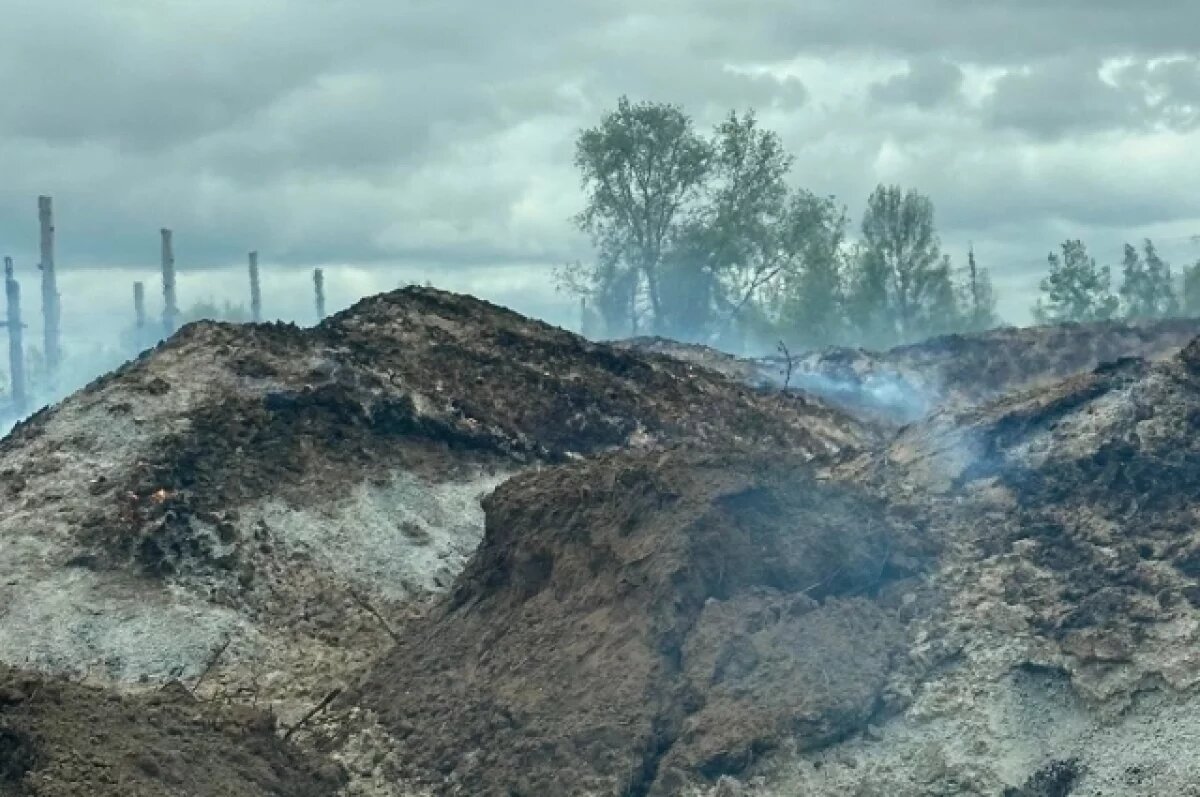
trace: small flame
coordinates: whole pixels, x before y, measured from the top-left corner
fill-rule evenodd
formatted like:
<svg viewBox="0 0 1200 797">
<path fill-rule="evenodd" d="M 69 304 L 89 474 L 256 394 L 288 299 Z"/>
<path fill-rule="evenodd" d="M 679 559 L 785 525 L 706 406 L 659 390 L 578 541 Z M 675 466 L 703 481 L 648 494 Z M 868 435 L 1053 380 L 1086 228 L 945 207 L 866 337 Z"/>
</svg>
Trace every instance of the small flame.
<svg viewBox="0 0 1200 797">
<path fill-rule="evenodd" d="M 162 503 L 166 501 L 170 494 L 163 488 L 159 488 L 151 496 L 154 501 L 158 503 Z"/>
</svg>

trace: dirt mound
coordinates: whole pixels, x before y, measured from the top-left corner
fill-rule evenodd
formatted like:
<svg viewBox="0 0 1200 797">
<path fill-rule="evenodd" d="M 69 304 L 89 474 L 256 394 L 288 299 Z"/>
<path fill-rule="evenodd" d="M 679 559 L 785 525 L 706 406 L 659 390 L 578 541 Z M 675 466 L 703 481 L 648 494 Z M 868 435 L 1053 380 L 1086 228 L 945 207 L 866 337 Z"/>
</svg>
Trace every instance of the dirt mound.
<svg viewBox="0 0 1200 797">
<path fill-rule="evenodd" d="M 332 797 L 345 781 L 339 768 L 293 749 L 277 737 L 274 718 L 262 712 L 197 701 L 180 683 L 134 698 L 0 666 L 0 795 L 7 797 L 164 797 Z"/>
<path fill-rule="evenodd" d="M 678 449 L 660 454 L 624 454 L 514 478 L 488 498 L 486 539 L 454 589 L 432 613 L 399 630 L 397 646 L 371 676 L 361 695 L 405 752 L 394 776 L 444 794 L 676 794 L 686 784 L 743 769 L 762 753 L 793 739 L 817 747 L 863 726 L 885 706 L 885 685 L 905 645 L 903 612 L 928 549 L 913 525 L 889 516 L 886 506 L 851 487 L 821 482 L 800 460 L 777 453 L 700 453 Z"/>
<path fill-rule="evenodd" d="M 982 404 L 1013 392 L 1047 385 L 1125 357 L 1161 358 L 1175 354 L 1200 332 L 1200 319 L 1171 319 L 1137 324 L 1106 322 L 997 329 L 981 333 L 945 336 L 875 354 L 859 350 L 837 349 L 807 355 L 795 363 L 792 384 L 820 395 L 836 405 L 866 417 L 879 417 L 899 423 L 913 422 L 936 408 L 954 404 L 970 406 Z"/>
<path fill-rule="evenodd" d="M 1183 793 L 1200 778 L 1191 750 L 1200 731 L 1200 555 L 1195 520 L 1200 511 L 1200 351 L 1199 340 L 1174 357 L 1155 363 L 1129 358 L 1060 383 L 969 410 L 943 412 L 902 432 L 883 460 L 861 460 L 843 470 L 842 477 L 869 480 L 897 506 L 914 505 L 929 522 L 928 532 L 944 551 L 931 579 L 946 600 L 913 623 L 915 659 L 923 662 L 897 690 L 914 696 L 904 713 L 883 724 L 873 740 L 852 739 L 810 758 L 819 769 L 773 769 L 774 788 L 802 793 L 975 794 L 1041 794 L 1149 795 Z"/>
<path fill-rule="evenodd" d="M 1129 663 L 1141 679 L 1148 675 L 1136 661 L 1155 648 L 1154 636 L 1183 617 L 1192 617 L 1200 603 L 1200 544 L 1195 535 L 1195 514 L 1200 496 L 1200 341 L 1195 341 L 1177 357 L 1155 364 L 1129 358 L 1049 389 L 1014 397 L 979 411 L 934 424 L 937 453 L 958 490 L 969 491 L 986 485 L 994 500 L 1008 499 L 1015 505 L 1005 523 L 992 526 L 980 549 L 991 557 L 1019 552 L 1018 566 L 1004 570 L 1005 600 L 1026 607 L 1033 631 L 1056 642 L 1071 660 L 1077 683 L 1103 692 L 1120 688 L 1113 677 Z M 1200 681 L 1200 656 L 1193 665 L 1156 674 L 1182 687 Z M 956 446 L 969 452 L 949 459 Z"/>
<path fill-rule="evenodd" d="M 790 381 L 889 422 L 923 418 L 888 435 L 806 394 L 769 389 L 777 363 L 738 361 L 686 346 L 687 362 L 661 340 L 624 348 L 596 344 L 467 297 L 412 288 L 365 301 L 316 328 L 199 324 L 0 439 L 0 660 L 140 693 L 130 697 L 57 681 L 23 692 L 26 674 L 1 674 L 0 733 L 0 794 L 60 794 L 34 776 L 72 777 L 99 760 L 84 792 L 105 794 L 111 769 L 124 793 L 203 794 L 199 772 L 220 769 L 212 794 L 326 793 L 332 781 L 274 738 L 262 716 L 216 705 L 267 705 L 287 727 L 316 710 L 292 742 L 322 746 L 353 778 L 343 797 L 397 797 L 410 787 L 438 794 L 871 794 L 1178 794 L 1200 779 L 1193 751 L 1200 731 L 1200 342 L 1171 357 L 1196 322 L 1058 327 L 946 338 L 880 355 L 832 351 L 803 358 Z M 196 698 L 156 687 L 203 680 Z M 162 760 L 143 766 L 133 748 L 162 751 Z M 369 673 L 338 702 L 322 699 Z"/>
<path fill-rule="evenodd" d="M 976 406 L 1016 391 L 1045 386 L 1127 356 L 1157 359 L 1173 355 L 1200 332 L 1200 319 L 1171 319 L 1137 324 L 1105 322 L 996 329 L 980 333 L 943 336 L 881 352 L 849 348 L 835 348 L 794 355 L 789 378 L 787 362 L 782 357 L 740 358 L 702 346 L 648 336 L 619 342 L 624 347 L 666 355 L 703 366 L 749 384 L 779 386 L 785 383 L 823 398 L 835 406 L 867 421 L 900 424 L 911 423 L 946 405 Z"/>
<path fill-rule="evenodd" d="M 692 365 L 597 344 L 470 297 L 414 287 L 366 300 L 310 330 L 284 325 L 192 324 L 158 348 L 19 426 L 0 446 L 0 662 L 107 683 L 155 683 L 194 678 L 211 666 L 203 691 L 270 706 L 287 722 L 305 713 L 337 685 L 352 679 L 391 643 L 394 626 L 450 585 L 484 533 L 480 498 L 513 473 L 620 449 L 653 450 L 681 441 L 779 446 L 804 459 L 857 449 L 875 440 L 864 426 L 812 399 L 760 391 Z"/>
</svg>

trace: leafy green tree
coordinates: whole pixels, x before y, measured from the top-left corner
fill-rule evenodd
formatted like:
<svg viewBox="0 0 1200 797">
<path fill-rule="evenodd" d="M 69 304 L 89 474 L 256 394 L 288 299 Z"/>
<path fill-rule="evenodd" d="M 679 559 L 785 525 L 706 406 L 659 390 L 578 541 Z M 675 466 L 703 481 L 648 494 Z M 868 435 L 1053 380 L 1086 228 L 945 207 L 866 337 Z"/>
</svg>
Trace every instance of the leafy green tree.
<svg viewBox="0 0 1200 797">
<path fill-rule="evenodd" d="M 1136 320 L 1162 318 L 1174 315 L 1178 312 L 1179 307 L 1173 284 L 1170 265 L 1160 258 L 1151 240 L 1146 238 L 1143 245 L 1144 258 L 1132 245 L 1125 244 L 1122 271 L 1123 280 L 1119 291 L 1124 317 Z"/>
<path fill-rule="evenodd" d="M 793 223 L 784 247 L 798 256 L 798 262 L 787 273 L 778 292 L 780 327 L 780 335 L 797 349 L 814 348 L 845 342 L 847 333 L 847 297 L 845 287 L 846 259 L 845 244 L 848 219 L 844 208 L 838 206 L 832 197 L 821 197 L 798 191 L 792 198 L 790 208 Z"/>
<path fill-rule="evenodd" d="M 1181 309 L 1184 315 L 1191 317 L 1200 316 L 1200 259 L 1196 263 L 1183 269 L 1183 277 L 1181 303 Z"/>
<path fill-rule="evenodd" d="M 1062 256 L 1052 252 L 1048 255 L 1049 273 L 1040 283 L 1040 289 L 1044 295 L 1033 308 L 1034 316 L 1041 323 L 1106 320 L 1115 316 L 1119 308 L 1119 299 L 1110 292 L 1111 275 L 1108 266 L 1100 267 L 1088 254 L 1085 246 L 1081 240 L 1068 240 L 1061 244 Z"/>
<path fill-rule="evenodd" d="M 844 313 L 855 343 L 870 348 L 887 348 L 896 344 L 894 325 L 890 315 L 887 288 L 887 278 L 883 263 L 859 240 L 850 247 L 845 257 L 844 290 L 845 294 Z"/>
<path fill-rule="evenodd" d="M 857 324 L 868 338 L 883 336 L 897 342 L 907 342 L 928 334 L 930 321 L 936 308 L 944 305 L 952 291 L 950 276 L 940 252 L 940 243 L 935 231 L 933 203 L 928 197 L 914 190 L 904 191 L 901 187 L 880 185 L 869 198 L 862 222 L 863 251 L 857 261 L 858 272 L 854 277 Z"/>
<path fill-rule="evenodd" d="M 690 119 L 674 106 L 646 103 L 635 105 L 624 99 L 596 128 L 582 132 L 577 145 L 577 162 L 588 200 L 576 223 L 591 235 L 597 254 L 595 263 L 573 265 L 559 271 L 560 287 L 589 298 L 613 334 L 657 333 L 737 347 L 748 332 L 779 321 L 784 284 L 808 283 L 824 291 L 819 253 L 843 233 L 831 201 L 788 187 L 786 179 L 794 161 L 776 134 L 761 127 L 753 111 L 729 113 L 705 140 L 695 133 Z M 839 305 L 823 303 L 822 314 Z"/>
<path fill-rule="evenodd" d="M 577 140 L 575 160 L 587 198 L 584 210 L 575 219 L 580 229 L 591 236 L 600 261 L 591 272 L 564 279 L 569 287 L 584 287 L 592 291 L 611 331 L 623 327 L 630 332 L 637 332 L 641 298 L 645 297 L 652 319 L 662 318 L 661 272 L 664 255 L 678 231 L 688 205 L 698 197 L 711 170 L 712 146 L 695 132 L 693 121 L 677 106 L 658 103 L 634 103 L 622 96 L 615 111 L 605 115 L 598 126 L 583 131 Z"/>
<path fill-rule="evenodd" d="M 953 277 L 954 269 L 949 255 L 943 254 L 940 264 L 929 273 L 928 282 L 929 286 L 927 298 L 919 307 L 915 328 L 922 337 L 942 335 L 964 331 L 967 326 L 968 311 L 961 299 L 962 289 L 955 282 Z"/>
<path fill-rule="evenodd" d="M 793 162 L 776 133 L 761 129 L 752 110 L 742 115 L 731 113 L 717 126 L 712 138 L 712 172 L 704 199 L 693 214 L 689 226 L 693 254 L 698 248 L 703 255 L 699 263 L 701 274 L 712 286 L 709 293 L 718 325 L 726 329 L 738 323 L 747 310 L 762 299 L 765 290 L 794 264 L 795 258 L 788 245 L 797 221 L 788 202 L 789 190 L 785 180 Z"/>
<path fill-rule="evenodd" d="M 988 269 L 979 267 L 976 260 L 975 251 L 972 245 L 968 253 L 968 263 L 961 290 L 961 305 L 963 310 L 962 331 L 971 332 L 983 331 L 997 326 L 1000 320 L 996 312 L 996 300 Z"/>
</svg>

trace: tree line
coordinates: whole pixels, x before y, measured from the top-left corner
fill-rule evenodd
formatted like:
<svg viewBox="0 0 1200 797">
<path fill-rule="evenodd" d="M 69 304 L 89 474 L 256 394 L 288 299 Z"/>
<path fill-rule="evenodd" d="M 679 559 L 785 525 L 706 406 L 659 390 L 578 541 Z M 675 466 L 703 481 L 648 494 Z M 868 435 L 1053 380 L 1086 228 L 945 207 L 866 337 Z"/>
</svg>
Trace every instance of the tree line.
<svg viewBox="0 0 1200 797">
<path fill-rule="evenodd" d="M 850 344 L 881 348 L 947 333 L 980 331 L 1000 324 L 989 269 L 979 265 L 972 249 L 959 266 L 941 249 L 932 199 L 916 190 L 880 184 L 867 199 L 854 239 L 847 209 L 830 196 L 821 196 L 788 183 L 794 160 L 777 134 L 762 127 L 753 111 L 731 112 L 706 135 L 678 105 L 620 99 L 615 109 L 577 137 L 574 161 L 585 197 L 584 209 L 572 220 L 593 241 L 594 259 L 567 265 L 558 271 L 559 286 L 583 299 L 586 331 L 598 337 L 660 335 L 737 350 L 756 342 L 781 340 L 798 349 Z M 1112 294 L 1109 268 L 1097 266 L 1080 241 L 1067 241 L 1059 254 L 1051 254 L 1034 316 L 1046 322 L 1126 317 L 1145 320 L 1183 312 L 1200 314 L 1200 263 L 1186 270 L 1182 296 L 1177 296 L 1170 269 L 1147 240 L 1140 249 L 1126 246 L 1120 291 Z"/>
</svg>

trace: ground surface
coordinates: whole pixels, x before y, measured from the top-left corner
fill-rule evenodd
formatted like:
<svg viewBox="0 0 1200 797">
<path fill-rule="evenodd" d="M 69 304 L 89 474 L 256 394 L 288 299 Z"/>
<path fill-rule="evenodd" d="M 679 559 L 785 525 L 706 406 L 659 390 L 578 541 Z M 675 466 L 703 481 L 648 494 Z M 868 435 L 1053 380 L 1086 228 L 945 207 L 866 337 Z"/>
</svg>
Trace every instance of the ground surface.
<svg viewBox="0 0 1200 797">
<path fill-rule="evenodd" d="M 881 354 L 830 351 L 795 362 L 789 392 L 778 391 L 778 362 L 741 360 L 661 341 L 598 345 L 468 297 L 412 288 L 368 300 L 318 327 L 197 325 L 0 439 L 0 662 L 0 754 L 0 794 L 338 794 L 344 797 L 492 794 L 668 795 L 1185 794 L 1200 777 L 1192 752 L 1200 735 L 1200 536 L 1196 532 L 1200 478 L 1200 346 L 1195 322 L 1051 327 L 946 338 Z"/>
<path fill-rule="evenodd" d="M 277 736 L 274 718 L 262 711 L 198 701 L 182 684 L 173 684 L 149 694 L 133 697 L 0 667 L 0 795 L 7 797 L 167 797 L 199 795 L 206 797 L 332 797 L 345 781 L 338 767 L 292 749 Z"/>
</svg>

